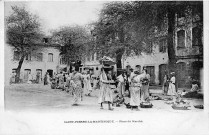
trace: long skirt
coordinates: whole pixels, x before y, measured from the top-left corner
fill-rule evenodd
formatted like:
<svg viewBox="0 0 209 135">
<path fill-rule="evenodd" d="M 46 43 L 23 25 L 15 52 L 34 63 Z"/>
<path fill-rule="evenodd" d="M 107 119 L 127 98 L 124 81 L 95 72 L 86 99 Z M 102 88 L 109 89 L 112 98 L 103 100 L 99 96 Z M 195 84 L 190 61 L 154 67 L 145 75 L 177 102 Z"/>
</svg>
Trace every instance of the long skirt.
<svg viewBox="0 0 209 135">
<path fill-rule="evenodd" d="M 163 83 L 163 85 L 162 89 L 164 94 L 167 94 L 168 90 L 168 84 L 167 83 Z"/>
<path fill-rule="evenodd" d="M 90 93 L 88 81 L 86 80 L 84 80 L 84 85 L 83 90 L 85 95 L 88 95 Z"/>
<path fill-rule="evenodd" d="M 122 97 L 125 92 L 125 87 L 124 83 L 119 82 L 118 84 L 118 88 L 119 96 Z"/>
<path fill-rule="evenodd" d="M 169 95 L 174 96 L 176 92 L 176 89 L 175 84 L 171 83 L 169 83 L 168 91 L 167 95 Z"/>
<path fill-rule="evenodd" d="M 78 85 L 72 87 L 73 99 L 73 104 L 77 104 L 80 98 L 81 101 L 82 93 L 82 86 L 80 84 L 76 84 Z"/>
<path fill-rule="evenodd" d="M 105 84 L 101 83 L 100 88 L 99 94 L 98 103 L 108 102 L 112 103 L 113 101 L 113 94 L 112 90 L 109 85 L 110 84 Z"/>
<path fill-rule="evenodd" d="M 87 91 L 90 93 L 92 90 L 91 81 L 89 80 L 87 80 Z"/>
<path fill-rule="evenodd" d="M 93 83 L 93 89 L 96 90 L 97 89 L 97 85 L 98 81 L 96 80 L 94 80 Z"/>
<path fill-rule="evenodd" d="M 140 87 L 138 86 L 131 86 L 130 88 L 129 86 L 130 94 L 130 105 L 133 106 L 139 106 L 140 104 Z"/>
<path fill-rule="evenodd" d="M 63 89 L 64 87 L 64 80 L 60 79 L 59 82 L 58 86 L 60 86 L 58 87 Z"/>
<path fill-rule="evenodd" d="M 149 90 L 148 92 L 149 86 L 150 85 L 142 85 L 141 90 L 141 97 L 142 101 L 146 101 L 146 100 L 149 96 Z"/>
</svg>

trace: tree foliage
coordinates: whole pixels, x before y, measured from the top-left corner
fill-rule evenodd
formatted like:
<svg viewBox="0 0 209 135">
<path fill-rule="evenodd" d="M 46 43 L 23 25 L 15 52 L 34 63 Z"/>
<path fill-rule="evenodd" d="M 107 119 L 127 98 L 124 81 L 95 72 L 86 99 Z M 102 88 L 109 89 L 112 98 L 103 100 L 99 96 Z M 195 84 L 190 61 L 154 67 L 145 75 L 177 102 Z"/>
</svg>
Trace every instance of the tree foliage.
<svg viewBox="0 0 209 135">
<path fill-rule="evenodd" d="M 103 10 L 101 11 L 100 20 L 96 25 L 95 30 L 97 34 L 97 36 L 98 48 L 102 48 L 104 45 L 111 51 L 105 50 L 106 54 L 110 53 L 111 54 L 118 51 L 119 50 L 126 50 L 128 56 L 131 52 L 132 49 L 136 54 L 139 54 L 147 49 L 148 48 L 143 45 L 147 42 L 148 34 L 148 29 L 152 26 L 153 26 L 155 18 L 156 8 L 153 4 L 155 2 L 147 2 L 136 1 L 132 2 L 112 2 L 105 5 L 104 6 Z"/>
<path fill-rule="evenodd" d="M 38 43 L 39 40 L 42 34 L 41 35 L 40 27 L 40 23 L 37 16 L 32 14 L 23 7 L 12 6 L 13 13 L 11 15 L 6 18 L 6 36 L 7 42 L 8 44 L 13 46 L 23 52 L 27 52 L 27 49 L 29 49 L 34 46 L 34 44 Z"/>
<path fill-rule="evenodd" d="M 75 26 L 66 26 L 59 28 L 61 29 L 53 30 L 52 33 L 52 38 L 53 42 L 54 42 L 58 43 L 62 45 L 61 49 L 61 53 L 67 60 L 68 58 L 68 63 L 71 62 L 79 60 L 87 54 L 86 46 L 90 47 L 91 43 L 91 41 L 90 32 L 89 34 L 85 27 L 77 26 L 77 25 Z"/>
</svg>

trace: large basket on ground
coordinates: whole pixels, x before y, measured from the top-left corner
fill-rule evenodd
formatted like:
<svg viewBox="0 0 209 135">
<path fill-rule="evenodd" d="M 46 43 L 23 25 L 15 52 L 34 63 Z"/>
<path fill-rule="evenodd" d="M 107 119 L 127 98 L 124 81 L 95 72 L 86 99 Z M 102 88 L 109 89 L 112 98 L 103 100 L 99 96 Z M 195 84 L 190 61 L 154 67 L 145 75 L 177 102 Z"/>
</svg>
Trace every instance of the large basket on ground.
<svg viewBox="0 0 209 135">
<path fill-rule="evenodd" d="M 200 109 L 204 109 L 204 106 L 202 105 L 194 105 L 195 108 Z"/>
<path fill-rule="evenodd" d="M 173 104 L 172 107 L 173 109 L 178 110 L 189 110 L 188 107 L 189 106 L 180 106 Z"/>
<path fill-rule="evenodd" d="M 140 107 L 143 108 L 152 108 L 153 104 L 152 106 L 152 103 L 148 102 L 142 102 L 141 104 L 140 102 Z"/>
</svg>

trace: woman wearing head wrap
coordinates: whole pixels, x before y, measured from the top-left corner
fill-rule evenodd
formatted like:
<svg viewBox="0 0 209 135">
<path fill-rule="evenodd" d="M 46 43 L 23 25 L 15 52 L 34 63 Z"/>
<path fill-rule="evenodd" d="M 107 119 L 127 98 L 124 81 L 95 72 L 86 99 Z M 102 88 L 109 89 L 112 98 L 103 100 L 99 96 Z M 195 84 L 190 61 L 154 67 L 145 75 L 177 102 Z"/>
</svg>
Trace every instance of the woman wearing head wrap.
<svg viewBox="0 0 209 135">
<path fill-rule="evenodd" d="M 106 74 L 103 68 L 101 75 L 100 76 L 100 89 L 98 103 L 101 104 L 101 109 L 103 109 L 103 103 L 106 102 L 108 103 L 108 108 L 109 110 L 113 110 L 114 109 L 109 106 L 113 103 L 113 93 L 110 86 L 111 80 L 108 80 L 107 73 Z"/>
<path fill-rule="evenodd" d="M 85 79 L 86 83 L 86 88 L 84 92 L 86 93 L 84 94 L 90 96 L 90 94 L 92 91 L 91 81 L 90 72 L 88 71 L 86 75 L 86 81 Z"/>
<path fill-rule="evenodd" d="M 130 88 L 129 86 L 130 94 L 130 105 L 132 109 L 132 111 L 135 106 L 137 110 L 139 110 L 138 107 L 140 104 L 140 93 L 141 85 L 140 81 L 141 75 L 140 77 L 139 72 L 137 72 L 133 73 L 130 77 L 129 82 L 130 80 Z"/>
<path fill-rule="evenodd" d="M 70 85 L 72 86 L 73 100 L 73 104 L 71 105 L 77 105 L 79 99 L 79 97 L 81 101 L 82 99 L 82 74 L 78 72 L 79 70 L 79 66 L 75 66 L 75 70 L 71 75 Z"/>
<path fill-rule="evenodd" d="M 166 71 L 165 70 L 165 74 L 163 80 L 163 88 L 162 86 L 163 94 L 166 95 L 167 95 L 168 89 L 169 82 L 168 84 L 169 78 Z"/>
<path fill-rule="evenodd" d="M 125 85 L 127 78 L 125 69 L 122 74 L 117 77 L 118 82 L 118 86 L 117 86 L 119 94 L 119 97 L 123 97 L 123 96 L 125 92 Z"/>
<path fill-rule="evenodd" d="M 149 97 L 149 88 L 150 76 L 151 75 L 147 74 L 147 70 L 145 69 L 142 70 L 141 79 L 142 86 L 141 93 L 141 98 L 142 102 L 147 101 Z"/>
<path fill-rule="evenodd" d="M 174 96 L 176 93 L 176 89 L 175 84 L 176 80 L 175 76 L 175 72 L 171 72 L 171 77 L 170 81 L 167 95 Z"/>
</svg>

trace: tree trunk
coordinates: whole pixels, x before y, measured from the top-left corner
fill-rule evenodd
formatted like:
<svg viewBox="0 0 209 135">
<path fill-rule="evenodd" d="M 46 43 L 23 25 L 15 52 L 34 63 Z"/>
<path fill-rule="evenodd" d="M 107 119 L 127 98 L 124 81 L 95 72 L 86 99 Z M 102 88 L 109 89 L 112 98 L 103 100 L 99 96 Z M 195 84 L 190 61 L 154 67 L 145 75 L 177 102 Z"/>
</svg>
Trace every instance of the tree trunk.
<svg viewBox="0 0 209 135">
<path fill-rule="evenodd" d="M 169 72 L 175 72 L 176 68 L 176 56 L 175 51 L 174 38 L 175 22 L 175 12 L 173 8 L 172 8 L 169 4 L 167 8 L 168 14 L 167 13 L 168 21 L 168 35 L 167 39 L 168 53 L 168 57 L 169 61 L 168 66 Z"/>
<path fill-rule="evenodd" d="M 116 51 L 116 61 L 117 65 L 116 63 L 117 67 L 117 68 L 122 69 L 122 61 L 121 63 L 123 52 L 124 54 L 124 49 L 118 49 L 120 50 Z"/>
<path fill-rule="evenodd" d="M 20 82 L 20 73 L 23 62 L 24 62 L 25 54 L 22 55 L 17 68 L 16 73 L 16 77 L 15 82 L 18 83 Z"/>
<path fill-rule="evenodd" d="M 176 92 L 178 89 L 178 81 L 177 83 L 178 77 L 177 72 L 176 68 L 177 70 L 176 61 L 177 63 L 175 48 L 174 40 L 175 20 L 175 9 L 171 6 L 175 6 L 174 5 L 171 5 L 167 6 L 168 15 L 167 13 L 168 21 L 168 35 L 167 39 L 168 53 L 168 60 L 169 58 L 168 68 L 169 72 L 167 73 L 175 72 L 176 81 L 175 86 L 176 84 Z"/>
</svg>

